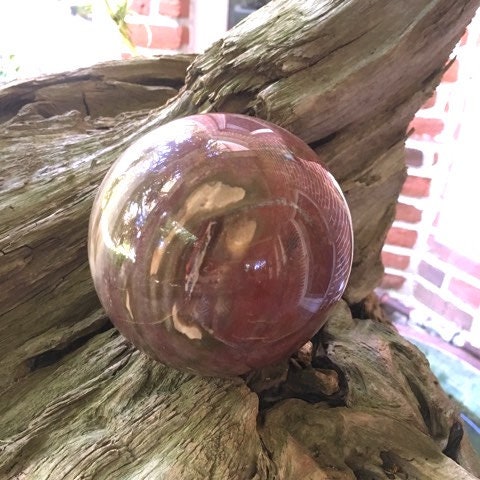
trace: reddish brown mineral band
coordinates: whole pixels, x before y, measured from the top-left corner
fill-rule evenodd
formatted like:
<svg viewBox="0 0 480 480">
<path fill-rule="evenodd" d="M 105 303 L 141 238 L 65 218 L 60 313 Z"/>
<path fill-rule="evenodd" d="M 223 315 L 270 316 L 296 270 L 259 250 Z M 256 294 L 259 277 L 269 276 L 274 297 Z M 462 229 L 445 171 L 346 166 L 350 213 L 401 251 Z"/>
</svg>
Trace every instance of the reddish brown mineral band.
<svg viewBox="0 0 480 480">
<path fill-rule="evenodd" d="M 111 320 L 124 336 L 153 358 L 179 369 L 202 374 L 224 376 L 240 374 L 280 360 L 298 348 L 322 326 L 325 311 L 342 296 L 350 270 L 352 258 L 352 228 L 348 207 L 334 179 L 319 163 L 315 153 L 299 139 L 283 129 L 261 120 L 236 114 L 205 114 L 177 120 L 152 131 L 127 150 L 112 167 L 101 185 L 91 215 L 89 237 L 89 259 L 96 290 Z"/>
</svg>

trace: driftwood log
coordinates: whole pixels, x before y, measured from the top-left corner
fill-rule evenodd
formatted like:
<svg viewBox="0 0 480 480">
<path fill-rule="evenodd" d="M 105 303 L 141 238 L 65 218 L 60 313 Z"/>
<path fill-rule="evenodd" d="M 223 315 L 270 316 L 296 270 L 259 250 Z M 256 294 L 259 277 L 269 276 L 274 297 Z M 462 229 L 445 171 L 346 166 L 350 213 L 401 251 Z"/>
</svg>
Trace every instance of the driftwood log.
<svg viewBox="0 0 480 480">
<path fill-rule="evenodd" d="M 379 255 L 405 175 L 404 144 L 408 122 L 437 85 L 450 54 L 480 2 L 476 0 L 398 0 L 287 0 L 271 2 L 198 57 L 176 56 L 108 64 L 9 86 L 0 91 L 0 479 L 294 479 L 473 479 L 480 474 L 480 465 L 464 435 L 458 412 L 439 386 L 422 354 L 399 335 L 374 307 L 371 293 L 383 273 Z M 86 248 L 88 218 L 96 188 L 112 162 L 136 137 L 171 119 L 196 112 L 229 111 L 256 115 L 281 125 L 308 141 L 341 183 L 352 212 L 355 236 L 355 256 L 351 279 L 343 301 L 331 312 L 328 325 L 291 359 L 245 378 L 221 379 L 194 377 L 154 363 L 119 336 L 101 310 L 90 280 Z"/>
</svg>

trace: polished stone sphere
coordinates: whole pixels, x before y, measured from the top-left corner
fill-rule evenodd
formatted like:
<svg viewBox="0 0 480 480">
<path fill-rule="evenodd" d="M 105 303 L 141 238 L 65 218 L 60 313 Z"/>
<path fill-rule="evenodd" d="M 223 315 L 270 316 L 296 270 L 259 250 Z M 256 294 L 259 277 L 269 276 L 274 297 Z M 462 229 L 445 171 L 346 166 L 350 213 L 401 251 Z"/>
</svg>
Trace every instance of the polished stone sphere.
<svg viewBox="0 0 480 480">
<path fill-rule="evenodd" d="M 104 308 L 114 324 L 127 339 L 154 359 L 181 370 L 205 375 L 226 376 L 241 374 L 281 360 L 299 348 L 322 327 L 327 310 L 342 296 L 350 272 L 352 259 L 352 227 L 348 207 L 338 185 L 329 172 L 319 164 L 316 154 L 302 141 L 285 130 L 263 120 L 241 115 L 218 113 L 192 116 L 173 121 L 148 133 L 126 150 L 113 165 L 100 187 L 91 214 L 89 232 L 89 260 L 95 287 Z"/>
</svg>

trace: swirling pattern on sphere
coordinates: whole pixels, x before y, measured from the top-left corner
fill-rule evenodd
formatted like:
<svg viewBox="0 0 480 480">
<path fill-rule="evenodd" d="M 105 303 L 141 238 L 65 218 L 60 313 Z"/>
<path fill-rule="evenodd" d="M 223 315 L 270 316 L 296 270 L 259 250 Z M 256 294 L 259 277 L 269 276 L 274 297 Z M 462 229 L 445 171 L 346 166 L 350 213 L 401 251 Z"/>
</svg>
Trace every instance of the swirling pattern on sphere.
<svg viewBox="0 0 480 480">
<path fill-rule="evenodd" d="M 265 121 L 237 114 L 204 114 L 179 119 L 148 133 L 124 152 L 108 172 L 98 192 L 91 215 L 89 234 L 89 261 L 96 290 L 107 313 L 119 331 L 137 347 L 158 361 L 182 370 L 207 375 L 225 376 L 242 374 L 283 359 L 301 346 L 323 326 L 326 311 L 342 296 L 352 263 L 352 229 L 349 211 L 339 187 L 329 172 L 319 164 L 316 154 L 302 141 L 285 130 Z"/>
</svg>

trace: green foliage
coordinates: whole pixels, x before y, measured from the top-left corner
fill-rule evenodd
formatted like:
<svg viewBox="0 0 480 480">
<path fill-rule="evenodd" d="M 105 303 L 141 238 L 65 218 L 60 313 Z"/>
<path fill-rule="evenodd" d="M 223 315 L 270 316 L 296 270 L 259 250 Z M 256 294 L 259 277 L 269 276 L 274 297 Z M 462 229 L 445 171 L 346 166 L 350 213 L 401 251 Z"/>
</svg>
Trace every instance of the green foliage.
<svg viewBox="0 0 480 480">
<path fill-rule="evenodd" d="M 128 27 L 125 18 L 130 12 L 129 8 L 131 1 L 129 0 L 103 0 L 104 6 L 108 14 L 117 26 L 119 32 L 123 40 L 131 51 L 135 54 L 135 48 L 130 38 Z M 71 14 L 80 16 L 87 20 L 92 20 L 94 9 L 94 5 L 95 1 L 87 2 L 79 2 L 79 5 L 70 6 Z M 102 2 L 102 0 L 97 0 L 97 2 Z"/>
<path fill-rule="evenodd" d="M 110 16 L 117 26 L 120 34 L 132 53 L 135 53 L 135 46 L 131 40 L 127 24 L 125 18 L 129 12 L 129 8 L 130 0 L 104 0 L 108 12 Z"/>
<path fill-rule="evenodd" d="M 70 7 L 70 8 L 72 15 L 77 15 L 87 20 L 92 21 L 93 7 L 91 3 L 87 3 L 89 4 L 79 5 L 74 5 Z"/>
<path fill-rule="evenodd" d="M 8 55 L 4 55 L 0 52 L 0 84 L 13 80 L 17 77 L 17 72 L 19 71 L 19 67 L 15 60 L 15 56 L 12 54 Z"/>
</svg>

